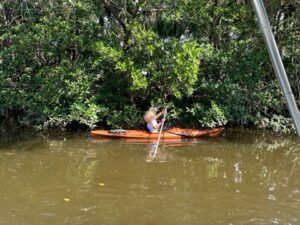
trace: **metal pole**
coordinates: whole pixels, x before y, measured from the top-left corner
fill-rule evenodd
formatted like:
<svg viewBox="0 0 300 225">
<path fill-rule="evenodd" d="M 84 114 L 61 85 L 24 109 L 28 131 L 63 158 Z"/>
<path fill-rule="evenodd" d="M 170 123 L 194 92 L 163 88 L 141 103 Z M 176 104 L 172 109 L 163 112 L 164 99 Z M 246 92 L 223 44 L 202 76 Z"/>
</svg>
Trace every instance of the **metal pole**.
<svg viewBox="0 0 300 225">
<path fill-rule="evenodd" d="M 274 69 L 278 80 L 279 80 L 281 88 L 287 102 L 288 108 L 294 122 L 298 136 L 300 137 L 300 114 L 298 110 L 295 99 L 290 86 L 286 72 L 279 53 L 277 45 L 272 32 L 269 20 L 267 16 L 267 13 L 262 0 L 251 0 L 255 12 L 259 22 L 260 28 L 262 32 L 272 63 Z"/>
</svg>

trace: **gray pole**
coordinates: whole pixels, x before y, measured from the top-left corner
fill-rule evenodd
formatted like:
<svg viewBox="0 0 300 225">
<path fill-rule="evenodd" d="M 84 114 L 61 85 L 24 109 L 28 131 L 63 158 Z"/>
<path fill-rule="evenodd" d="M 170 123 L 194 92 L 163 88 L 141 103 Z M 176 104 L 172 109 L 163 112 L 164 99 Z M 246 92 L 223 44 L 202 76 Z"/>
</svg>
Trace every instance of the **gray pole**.
<svg viewBox="0 0 300 225">
<path fill-rule="evenodd" d="M 262 0 L 251 0 L 255 12 L 258 19 L 261 30 L 271 59 L 274 70 L 280 83 L 281 88 L 287 102 L 288 107 L 296 128 L 298 136 L 300 137 L 300 114 L 293 94 L 287 77 L 286 72 L 279 53 L 278 48 L 273 35 L 268 17 L 267 18 L 267 13 Z"/>
</svg>

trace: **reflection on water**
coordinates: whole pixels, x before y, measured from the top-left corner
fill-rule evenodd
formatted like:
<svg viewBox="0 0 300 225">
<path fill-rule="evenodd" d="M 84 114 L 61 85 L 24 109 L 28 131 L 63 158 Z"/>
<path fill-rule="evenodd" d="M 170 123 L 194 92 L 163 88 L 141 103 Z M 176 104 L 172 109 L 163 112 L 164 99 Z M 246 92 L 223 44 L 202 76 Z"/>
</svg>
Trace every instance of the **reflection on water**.
<svg viewBox="0 0 300 225">
<path fill-rule="evenodd" d="M 161 143 L 155 158 L 151 156 L 156 144 L 132 140 L 91 139 L 87 134 L 34 135 L 28 134 L 7 138 L 3 137 L 0 146 L 0 224 L 18 225 L 23 224 L 37 225 L 50 224 L 131 224 L 147 225 L 184 224 L 300 224 L 300 143 L 296 137 L 282 137 L 262 132 L 252 132 L 245 130 L 228 130 L 223 137 L 216 139 L 186 140 L 179 142 L 169 142 Z"/>
</svg>

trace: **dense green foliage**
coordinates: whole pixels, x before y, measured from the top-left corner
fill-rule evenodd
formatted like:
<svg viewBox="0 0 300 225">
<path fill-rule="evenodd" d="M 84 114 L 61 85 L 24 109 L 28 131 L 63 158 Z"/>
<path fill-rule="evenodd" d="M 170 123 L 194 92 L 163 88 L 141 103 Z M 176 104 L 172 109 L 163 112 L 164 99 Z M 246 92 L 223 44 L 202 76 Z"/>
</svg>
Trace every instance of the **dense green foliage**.
<svg viewBox="0 0 300 225">
<path fill-rule="evenodd" d="M 67 0 L 5 0 L 0 3 L 0 119 L 7 122 L 39 127 L 66 126 L 74 124 L 82 124 L 91 127 L 96 126 L 129 128 L 143 126 L 142 115 L 148 107 L 168 104 L 172 106 L 168 121 L 182 126 L 207 127 L 221 126 L 226 124 L 270 128 L 287 131 L 292 127 L 287 108 L 274 73 L 251 6 L 245 1 L 220 0 L 216 1 L 192 0 Z M 271 0 L 266 3 L 273 29 L 296 97 L 299 102 L 300 92 L 300 2 L 293 0 Z"/>
</svg>

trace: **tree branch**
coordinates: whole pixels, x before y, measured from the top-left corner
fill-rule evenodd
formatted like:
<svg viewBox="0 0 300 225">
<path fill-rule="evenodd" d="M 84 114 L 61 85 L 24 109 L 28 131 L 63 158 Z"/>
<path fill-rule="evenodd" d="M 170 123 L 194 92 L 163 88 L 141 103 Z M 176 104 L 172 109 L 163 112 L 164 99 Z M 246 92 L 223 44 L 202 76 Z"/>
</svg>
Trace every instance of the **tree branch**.
<svg viewBox="0 0 300 225">
<path fill-rule="evenodd" d="M 106 10 L 107 10 L 113 15 L 124 31 L 126 34 L 128 31 L 125 24 L 121 19 L 110 7 L 110 3 L 106 0 L 101 0 L 101 1 L 103 4 Z"/>
</svg>

